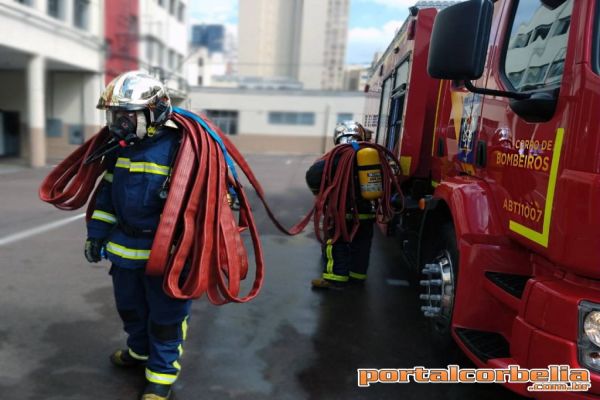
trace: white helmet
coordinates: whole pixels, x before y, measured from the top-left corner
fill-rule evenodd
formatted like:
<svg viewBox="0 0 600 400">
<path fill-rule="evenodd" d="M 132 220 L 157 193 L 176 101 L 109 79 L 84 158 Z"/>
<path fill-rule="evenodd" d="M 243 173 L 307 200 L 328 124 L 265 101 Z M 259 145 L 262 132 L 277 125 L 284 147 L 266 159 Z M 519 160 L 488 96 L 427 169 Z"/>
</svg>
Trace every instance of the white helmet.
<svg viewBox="0 0 600 400">
<path fill-rule="evenodd" d="M 123 137 L 134 134 L 140 139 L 145 137 L 150 127 L 154 128 L 164 124 L 170 117 L 172 110 L 171 102 L 165 86 L 157 79 L 142 71 L 131 71 L 122 74 L 113 79 L 106 87 L 101 95 L 97 105 L 98 109 L 107 110 L 107 124 L 113 133 Z"/>
</svg>

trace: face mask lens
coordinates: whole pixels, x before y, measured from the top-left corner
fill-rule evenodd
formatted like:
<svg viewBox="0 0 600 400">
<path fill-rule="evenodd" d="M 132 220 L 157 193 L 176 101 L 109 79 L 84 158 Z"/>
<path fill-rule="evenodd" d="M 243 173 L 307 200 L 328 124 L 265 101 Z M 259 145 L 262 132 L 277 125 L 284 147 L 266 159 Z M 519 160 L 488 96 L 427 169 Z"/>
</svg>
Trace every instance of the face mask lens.
<svg viewBox="0 0 600 400">
<path fill-rule="evenodd" d="M 107 121 L 110 120 L 111 121 L 108 125 L 110 132 L 114 135 L 119 138 L 125 139 L 136 133 L 137 120 L 135 112 L 130 112 L 118 110 L 118 111 L 109 112 L 110 114 L 110 118 L 107 113 Z"/>
</svg>

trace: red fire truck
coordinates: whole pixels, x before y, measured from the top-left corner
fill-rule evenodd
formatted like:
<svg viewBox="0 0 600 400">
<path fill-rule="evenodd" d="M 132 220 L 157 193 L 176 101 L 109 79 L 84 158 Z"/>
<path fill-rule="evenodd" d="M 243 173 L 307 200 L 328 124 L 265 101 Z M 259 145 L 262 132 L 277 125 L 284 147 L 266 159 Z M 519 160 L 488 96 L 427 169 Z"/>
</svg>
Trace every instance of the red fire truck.
<svg viewBox="0 0 600 400">
<path fill-rule="evenodd" d="M 441 10 L 415 10 L 375 69 L 368 87 L 370 100 L 365 123 L 377 129 L 377 141 L 396 151 L 401 161 L 407 209 L 400 222 L 405 248 L 421 271 L 423 313 L 431 319 L 434 334 L 450 335 L 471 360 L 483 368 L 505 368 L 511 364 L 527 368 L 547 368 L 551 364 L 590 369 L 592 388 L 586 393 L 551 392 L 531 393 L 525 384 L 508 386 L 524 396 L 545 399 L 600 399 L 600 206 L 600 85 L 600 0 L 468 0 Z"/>
</svg>

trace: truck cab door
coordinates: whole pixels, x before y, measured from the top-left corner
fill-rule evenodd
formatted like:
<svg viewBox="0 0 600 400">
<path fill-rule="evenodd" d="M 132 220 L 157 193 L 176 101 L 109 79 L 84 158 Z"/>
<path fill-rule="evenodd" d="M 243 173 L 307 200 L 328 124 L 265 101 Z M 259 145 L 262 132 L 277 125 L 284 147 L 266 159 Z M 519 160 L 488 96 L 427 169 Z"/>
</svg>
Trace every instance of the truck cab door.
<svg viewBox="0 0 600 400">
<path fill-rule="evenodd" d="M 569 96 L 573 91 L 574 45 L 576 40 L 575 35 L 570 35 L 574 5 L 574 0 L 565 0 L 552 9 L 539 0 L 523 1 L 505 1 L 503 20 L 507 21 L 490 47 L 493 51 L 488 62 L 488 78 L 486 88 L 498 90 L 530 94 L 530 98 L 518 100 L 495 96 L 485 96 L 483 100 L 481 129 L 476 139 L 479 146 L 486 148 L 478 153 L 486 158 L 476 160 L 481 175 L 493 189 L 495 201 L 500 213 L 503 225 L 512 238 L 547 255 L 555 192 L 559 171 L 559 166 L 564 139 L 574 127 Z"/>
</svg>

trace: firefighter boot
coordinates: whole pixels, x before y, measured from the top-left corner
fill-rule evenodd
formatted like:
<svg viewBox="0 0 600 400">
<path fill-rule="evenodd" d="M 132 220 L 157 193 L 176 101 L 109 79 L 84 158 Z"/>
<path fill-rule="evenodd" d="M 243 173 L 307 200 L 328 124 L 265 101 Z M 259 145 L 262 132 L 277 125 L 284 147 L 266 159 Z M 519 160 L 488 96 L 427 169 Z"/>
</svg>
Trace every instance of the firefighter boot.
<svg viewBox="0 0 600 400">
<path fill-rule="evenodd" d="M 122 367 L 133 367 L 140 366 L 145 364 L 145 360 L 143 359 L 134 358 L 128 348 L 124 350 L 117 350 L 111 354 L 110 359 L 111 363 L 117 366 Z"/>
<path fill-rule="evenodd" d="M 165 385 L 149 382 L 147 385 L 141 398 L 141 400 L 169 400 L 171 393 L 171 385 Z"/>
<path fill-rule="evenodd" d="M 326 279 L 322 278 L 317 278 L 319 279 L 312 279 L 311 284 L 313 289 L 323 289 L 342 290 L 347 287 L 347 283 L 345 282 L 339 282 Z"/>
</svg>

